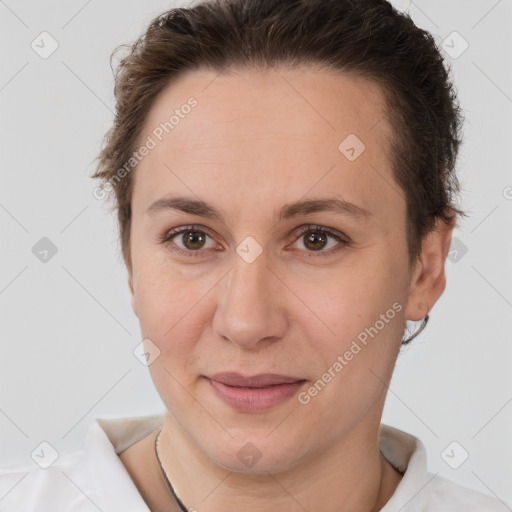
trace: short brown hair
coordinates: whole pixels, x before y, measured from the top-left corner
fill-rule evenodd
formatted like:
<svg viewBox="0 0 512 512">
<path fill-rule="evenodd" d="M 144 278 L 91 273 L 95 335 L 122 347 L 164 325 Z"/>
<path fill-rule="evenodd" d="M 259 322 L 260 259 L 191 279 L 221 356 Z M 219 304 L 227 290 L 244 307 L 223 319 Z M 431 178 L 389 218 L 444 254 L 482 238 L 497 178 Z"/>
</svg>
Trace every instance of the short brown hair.
<svg viewBox="0 0 512 512">
<path fill-rule="evenodd" d="M 116 115 L 113 125 L 105 136 L 97 168 L 92 176 L 110 185 L 118 220 L 122 253 L 126 265 L 131 265 L 130 243 L 131 200 L 134 173 L 123 173 L 123 179 L 114 180 L 135 150 L 146 117 L 158 94 L 181 73 L 200 68 L 222 71 L 225 67 L 258 69 L 309 64 L 361 76 L 381 86 L 386 97 L 388 118 L 394 133 L 391 148 L 393 176 L 403 191 L 407 207 L 407 237 L 410 263 L 420 254 L 422 238 L 433 229 L 437 217 L 447 222 L 456 215 L 466 215 L 452 202 L 460 187 L 455 172 L 455 163 L 461 139 L 462 118 L 453 85 L 432 35 L 416 26 L 407 14 L 400 13 L 384 0 L 206 0 L 186 8 L 173 8 L 155 18 L 141 37 L 132 45 L 121 45 L 131 51 L 120 62 L 115 74 Z"/>
</svg>

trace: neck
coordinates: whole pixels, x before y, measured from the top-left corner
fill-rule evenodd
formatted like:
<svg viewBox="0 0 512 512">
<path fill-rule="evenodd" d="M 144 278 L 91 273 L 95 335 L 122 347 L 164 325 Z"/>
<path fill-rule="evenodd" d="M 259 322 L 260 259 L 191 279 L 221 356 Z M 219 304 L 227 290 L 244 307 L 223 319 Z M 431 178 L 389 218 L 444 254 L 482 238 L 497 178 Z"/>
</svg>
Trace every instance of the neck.
<svg viewBox="0 0 512 512">
<path fill-rule="evenodd" d="M 243 510 L 254 512 L 273 510 L 291 512 L 318 509 L 320 503 L 324 512 L 339 512 L 340 508 L 354 512 L 378 512 L 392 495 L 402 477 L 387 462 L 379 451 L 378 423 L 372 422 L 364 429 L 355 428 L 334 445 L 329 445 L 329 449 L 312 457 L 306 458 L 287 470 L 275 473 L 267 472 L 246 472 L 232 471 L 220 466 L 206 456 L 178 426 L 170 415 L 166 413 L 158 447 L 160 460 L 174 489 L 186 508 L 213 512 Z"/>
</svg>

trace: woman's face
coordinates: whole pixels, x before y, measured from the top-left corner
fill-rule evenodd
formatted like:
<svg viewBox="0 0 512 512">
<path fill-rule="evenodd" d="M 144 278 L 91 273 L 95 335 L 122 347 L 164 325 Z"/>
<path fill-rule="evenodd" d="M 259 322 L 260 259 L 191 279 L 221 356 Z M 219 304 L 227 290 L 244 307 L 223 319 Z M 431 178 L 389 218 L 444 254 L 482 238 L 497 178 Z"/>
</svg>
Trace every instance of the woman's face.
<svg viewBox="0 0 512 512">
<path fill-rule="evenodd" d="M 426 295 L 412 292 L 415 272 L 409 272 L 406 232 L 406 206 L 402 190 L 393 180 L 389 155 L 390 128 L 384 114 L 384 99 L 379 89 L 367 81 L 339 74 L 299 67 L 295 70 L 223 72 L 201 70 L 186 74 L 162 92 L 148 114 L 140 141 L 149 148 L 136 170 L 132 206 L 130 286 L 134 305 L 149 352 L 160 353 L 149 366 L 153 381 L 175 424 L 212 460 L 227 468 L 252 471 L 284 470 L 326 449 L 354 428 L 378 424 L 384 397 L 401 341 L 406 318 L 419 321 L 426 314 Z M 292 393 L 290 397 L 272 402 L 269 391 L 236 389 L 239 406 L 224 399 L 208 378 L 220 372 L 234 372 L 247 376 L 271 373 L 294 377 L 303 383 L 272 388 Z M 243 460 L 244 449 L 263 455 L 253 470 Z M 170 231 L 184 228 L 185 232 L 162 241 Z"/>
</svg>

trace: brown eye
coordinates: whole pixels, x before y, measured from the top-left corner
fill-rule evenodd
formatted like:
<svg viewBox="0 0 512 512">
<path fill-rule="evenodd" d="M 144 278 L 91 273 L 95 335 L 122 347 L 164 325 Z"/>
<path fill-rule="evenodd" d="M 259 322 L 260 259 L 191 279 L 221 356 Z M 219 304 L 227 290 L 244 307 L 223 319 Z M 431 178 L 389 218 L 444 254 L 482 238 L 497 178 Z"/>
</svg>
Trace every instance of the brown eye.
<svg viewBox="0 0 512 512">
<path fill-rule="evenodd" d="M 304 237 L 304 245 L 309 249 L 315 251 L 321 250 L 327 245 L 329 237 L 323 232 L 315 231 L 310 231 Z"/>
<path fill-rule="evenodd" d="M 298 244 L 301 251 L 305 252 L 308 257 L 327 256 L 331 256 L 351 244 L 350 240 L 342 234 L 320 226 L 305 226 L 298 233 L 295 244 Z"/>
<path fill-rule="evenodd" d="M 182 234 L 182 242 L 184 246 L 188 249 L 192 250 L 196 250 L 201 249 L 204 245 L 206 240 L 206 236 L 203 232 L 199 231 L 187 231 Z"/>
<path fill-rule="evenodd" d="M 183 227 L 172 229 L 159 237 L 159 242 L 170 247 L 169 248 L 175 253 L 187 256 L 196 256 L 205 255 L 208 249 L 212 249 L 216 247 L 216 243 L 211 236 L 207 234 L 204 230 L 198 229 L 194 226 L 183 226 Z"/>
</svg>

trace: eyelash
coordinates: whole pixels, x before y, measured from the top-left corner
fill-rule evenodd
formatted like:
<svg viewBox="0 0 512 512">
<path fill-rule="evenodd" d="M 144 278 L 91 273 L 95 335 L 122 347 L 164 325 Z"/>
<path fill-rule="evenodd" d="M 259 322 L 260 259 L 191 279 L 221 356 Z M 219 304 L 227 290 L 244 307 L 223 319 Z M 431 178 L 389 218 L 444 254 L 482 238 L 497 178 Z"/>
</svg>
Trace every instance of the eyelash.
<svg viewBox="0 0 512 512">
<path fill-rule="evenodd" d="M 307 251 L 309 257 L 325 257 L 333 255 L 343 248 L 351 245 L 351 242 L 340 234 L 322 226 L 314 225 L 307 225 L 300 228 L 298 233 L 292 242 L 294 243 L 307 233 L 312 232 L 324 234 L 336 240 L 339 244 L 336 248 L 332 248 L 326 251 Z M 176 228 L 166 232 L 158 237 L 158 242 L 164 245 L 172 241 L 172 239 L 181 234 L 191 231 L 197 231 L 206 235 L 212 238 L 202 226 L 194 225 L 189 225 L 180 228 Z M 175 253 L 189 257 L 196 257 L 201 255 L 204 250 L 185 250 L 178 247 L 171 247 L 171 250 Z"/>
</svg>

